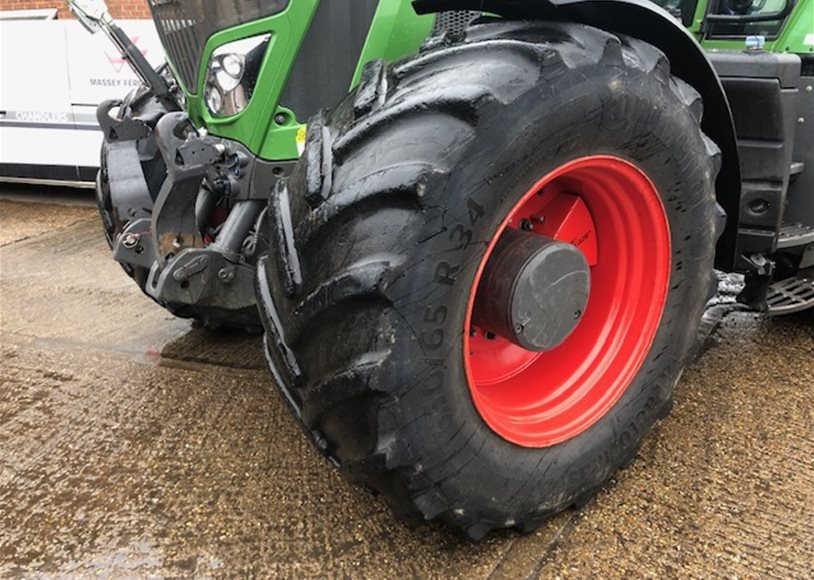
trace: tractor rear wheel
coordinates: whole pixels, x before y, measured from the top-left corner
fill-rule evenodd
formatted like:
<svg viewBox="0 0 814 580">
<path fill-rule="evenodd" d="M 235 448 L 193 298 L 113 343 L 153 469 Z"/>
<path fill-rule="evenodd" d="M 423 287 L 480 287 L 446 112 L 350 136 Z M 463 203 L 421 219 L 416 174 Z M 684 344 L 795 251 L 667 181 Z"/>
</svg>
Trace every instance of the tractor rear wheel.
<svg viewBox="0 0 814 580">
<path fill-rule="evenodd" d="M 421 520 L 439 520 L 475 540 L 496 528 L 532 529 L 553 513 L 584 502 L 635 455 L 646 430 L 669 411 L 673 389 L 689 357 L 713 279 L 716 220 L 715 182 L 719 150 L 700 130 L 702 103 L 694 89 L 671 75 L 665 55 L 645 43 L 578 24 L 485 21 L 471 27 L 463 40 L 435 39 L 418 57 L 391 67 L 370 62 L 358 90 L 332 113 L 311 122 L 306 153 L 289 181 L 280 183 L 270 199 L 270 218 L 277 249 L 258 267 L 258 296 L 265 325 L 268 360 L 279 386 L 319 448 L 353 479 L 381 493 L 398 513 Z"/>
</svg>

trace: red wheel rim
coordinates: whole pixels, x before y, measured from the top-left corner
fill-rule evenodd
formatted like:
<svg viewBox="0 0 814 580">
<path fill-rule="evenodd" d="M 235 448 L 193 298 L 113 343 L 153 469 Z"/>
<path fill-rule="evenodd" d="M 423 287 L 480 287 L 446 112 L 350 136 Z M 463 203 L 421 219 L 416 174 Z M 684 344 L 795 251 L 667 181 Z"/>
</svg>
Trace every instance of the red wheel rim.
<svg viewBox="0 0 814 580">
<path fill-rule="evenodd" d="M 464 366 L 474 404 L 487 424 L 501 437 L 524 447 L 546 447 L 571 439 L 597 422 L 618 401 L 641 368 L 654 341 L 665 306 L 671 270 L 671 240 L 668 220 L 657 190 L 645 173 L 628 161 L 610 156 L 591 156 L 568 162 L 539 180 L 510 211 L 496 233 L 479 266 L 470 294 L 464 332 Z M 499 237 L 507 227 L 530 227 L 537 233 L 576 245 L 586 257 L 591 269 L 591 292 L 585 313 L 573 333 L 557 348 L 543 353 L 528 351 L 500 337 L 488 336 L 471 322 L 478 284 Z"/>
</svg>

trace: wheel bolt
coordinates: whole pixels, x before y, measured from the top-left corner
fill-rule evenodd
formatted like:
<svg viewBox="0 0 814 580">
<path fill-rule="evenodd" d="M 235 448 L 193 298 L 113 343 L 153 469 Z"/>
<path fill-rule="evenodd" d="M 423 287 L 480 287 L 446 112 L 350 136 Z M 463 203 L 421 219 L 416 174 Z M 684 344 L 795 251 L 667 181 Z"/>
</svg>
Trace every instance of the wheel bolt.
<svg viewBox="0 0 814 580">
<path fill-rule="evenodd" d="M 527 219 L 522 219 L 520 222 L 520 229 L 524 231 L 531 231 L 533 228 L 533 224 Z"/>
<path fill-rule="evenodd" d="M 133 233 L 129 233 L 124 236 L 122 243 L 123 246 L 128 249 L 133 249 L 138 245 L 139 241 L 139 236 Z"/>
</svg>

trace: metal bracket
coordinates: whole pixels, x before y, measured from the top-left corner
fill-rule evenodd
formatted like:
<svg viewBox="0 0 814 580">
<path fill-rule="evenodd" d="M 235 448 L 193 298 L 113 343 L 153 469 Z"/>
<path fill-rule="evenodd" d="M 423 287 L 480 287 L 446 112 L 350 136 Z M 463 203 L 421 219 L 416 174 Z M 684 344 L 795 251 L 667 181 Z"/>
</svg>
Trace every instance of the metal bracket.
<svg viewBox="0 0 814 580">
<path fill-rule="evenodd" d="M 737 297 L 738 302 L 747 306 L 752 309 L 762 312 L 767 311 L 768 307 L 767 300 L 773 280 L 776 265 L 775 262 L 759 254 L 754 254 L 740 257 L 744 262 L 748 264 L 751 271 L 745 278 L 746 284 L 744 288 Z"/>
<path fill-rule="evenodd" d="M 123 222 L 130 221 L 150 216 L 153 201 L 150 195 L 150 191 L 142 167 L 137 142 L 132 140 L 105 143 L 103 153 L 106 157 L 107 184 L 110 189 L 110 197 L 113 207 L 118 219 Z"/>
<path fill-rule="evenodd" d="M 116 240 L 113 246 L 113 255 L 115 260 L 122 264 L 133 266 L 139 266 L 147 269 L 151 268 L 155 260 L 153 252 L 153 246 L 150 240 L 151 230 L 151 220 L 147 218 L 141 218 L 130 223 Z"/>
<path fill-rule="evenodd" d="M 151 132 L 150 127 L 140 119 L 124 115 L 122 119 L 116 119 L 110 115 L 111 110 L 115 108 L 125 106 L 122 100 L 106 100 L 99 105 L 96 113 L 98 122 L 105 136 L 105 140 L 111 143 L 118 141 L 134 141 L 148 137 Z"/>
<path fill-rule="evenodd" d="M 201 138 L 192 130 L 187 113 L 174 112 L 165 114 L 157 124 L 155 134 L 159 148 L 166 163 L 168 176 L 157 196 L 152 216 L 154 252 L 159 265 L 163 267 L 167 261 L 184 249 L 204 246 L 197 226 L 195 207 L 202 182 L 208 167 L 223 157 L 223 146 L 212 139 Z"/>
<path fill-rule="evenodd" d="M 153 264 L 145 290 L 160 303 L 172 305 L 211 306 L 228 310 L 239 310 L 245 308 L 251 308 L 255 305 L 254 288 L 254 268 L 247 265 L 230 263 L 219 253 L 206 249 L 185 249 L 180 252 L 167 267 L 160 269 L 158 263 Z"/>
</svg>

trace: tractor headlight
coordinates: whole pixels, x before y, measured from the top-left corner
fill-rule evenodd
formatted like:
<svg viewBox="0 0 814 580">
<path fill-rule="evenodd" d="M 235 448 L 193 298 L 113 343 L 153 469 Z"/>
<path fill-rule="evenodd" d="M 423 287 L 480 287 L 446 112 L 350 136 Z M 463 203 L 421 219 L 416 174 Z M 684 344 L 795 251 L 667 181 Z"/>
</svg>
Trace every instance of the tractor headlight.
<svg viewBox="0 0 814 580">
<path fill-rule="evenodd" d="M 257 80 L 259 70 L 268 47 L 270 35 L 265 34 L 260 36 L 244 39 L 221 46 L 213 52 L 209 64 L 204 95 L 207 107 L 214 117 L 228 117 L 242 112 L 250 102 Z"/>
</svg>

